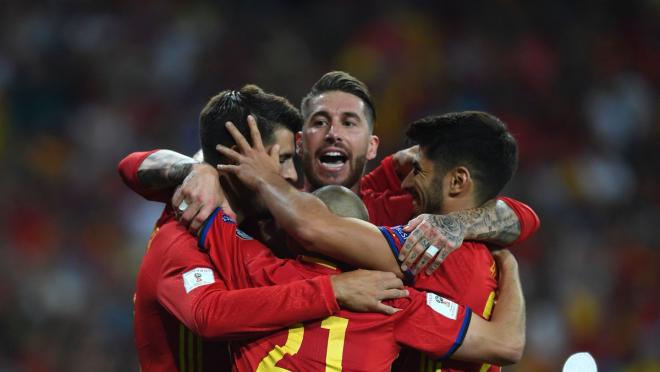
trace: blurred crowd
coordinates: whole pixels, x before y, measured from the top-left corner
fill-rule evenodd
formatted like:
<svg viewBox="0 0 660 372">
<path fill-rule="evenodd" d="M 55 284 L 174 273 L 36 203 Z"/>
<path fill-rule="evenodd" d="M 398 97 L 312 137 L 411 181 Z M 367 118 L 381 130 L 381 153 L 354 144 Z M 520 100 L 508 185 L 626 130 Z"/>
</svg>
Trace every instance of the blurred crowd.
<svg viewBox="0 0 660 372">
<path fill-rule="evenodd" d="M 505 193 L 531 205 L 542 219 L 541 230 L 526 243 L 516 248 L 527 301 L 528 338 L 524 360 L 509 371 L 558 371 L 568 355 L 582 350 L 592 353 L 602 371 L 660 371 L 660 99 L 660 2 L 656 0 L 618 1 L 413 1 L 397 5 L 380 2 L 243 1 L 232 4 L 221 2 L 97 1 L 0 2 L 0 371 L 137 371 L 132 335 L 132 296 L 136 274 L 152 226 L 162 207 L 133 195 L 119 180 L 115 165 L 128 152 L 167 147 L 190 155 L 198 148 L 197 117 L 206 100 L 216 92 L 250 82 L 289 98 L 296 105 L 319 76 L 333 68 L 347 71 L 366 82 L 374 95 L 379 120 L 375 130 L 381 139 L 380 158 L 406 145 L 403 134 L 408 122 L 428 114 L 471 109 L 487 110 L 505 120 L 520 143 L 520 169 Z"/>
</svg>

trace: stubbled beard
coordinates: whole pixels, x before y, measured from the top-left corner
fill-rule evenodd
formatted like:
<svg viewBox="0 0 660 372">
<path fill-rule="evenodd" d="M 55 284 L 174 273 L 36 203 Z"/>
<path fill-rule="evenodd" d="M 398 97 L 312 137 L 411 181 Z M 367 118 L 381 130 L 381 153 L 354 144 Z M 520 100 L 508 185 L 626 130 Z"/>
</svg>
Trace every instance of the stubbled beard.
<svg viewBox="0 0 660 372">
<path fill-rule="evenodd" d="M 321 180 L 314 172 L 314 165 L 315 159 L 313 155 L 308 152 L 304 152 L 302 159 L 302 165 L 304 174 L 310 186 L 312 191 L 324 186 L 337 184 L 338 183 L 327 183 Z M 349 175 L 344 182 L 338 184 L 351 189 L 358 183 L 364 172 L 366 161 L 367 161 L 366 156 L 359 156 L 350 160 Z"/>
<path fill-rule="evenodd" d="M 431 186 L 430 190 L 425 190 L 427 196 L 425 205 L 421 207 L 423 209 L 418 213 L 440 213 L 443 209 L 443 194 L 442 177 L 436 174 L 431 181 Z"/>
</svg>

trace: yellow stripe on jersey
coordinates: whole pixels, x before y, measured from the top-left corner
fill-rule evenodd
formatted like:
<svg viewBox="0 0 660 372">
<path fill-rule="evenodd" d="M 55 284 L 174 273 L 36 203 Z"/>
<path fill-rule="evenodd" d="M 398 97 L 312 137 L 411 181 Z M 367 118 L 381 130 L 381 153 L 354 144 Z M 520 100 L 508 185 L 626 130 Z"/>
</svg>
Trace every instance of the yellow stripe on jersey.
<svg viewBox="0 0 660 372">
<path fill-rule="evenodd" d="M 202 360 L 203 362 L 202 353 L 202 346 L 203 348 L 202 340 L 200 336 L 195 335 L 195 336 L 197 343 L 197 370 L 198 372 L 202 372 L 203 370 L 203 365 Z"/>
<path fill-rule="evenodd" d="M 195 372 L 195 365 L 197 372 L 203 372 L 203 345 L 201 337 L 194 334 L 181 323 L 179 325 L 179 372 Z"/>
<path fill-rule="evenodd" d="M 188 352 L 187 357 L 189 365 L 189 370 L 190 372 L 194 372 L 194 340 L 195 336 L 188 330 L 187 329 L 188 347 Z"/>
<path fill-rule="evenodd" d="M 420 353 L 419 372 L 440 372 L 442 367 L 442 362 L 436 360 L 430 357 L 423 353 Z"/>
<path fill-rule="evenodd" d="M 495 296 L 495 292 L 491 291 L 488 298 L 482 315 L 484 319 L 489 320 L 492 314 L 492 310 L 494 305 Z M 482 365 L 480 372 L 487 372 L 491 365 L 487 363 Z"/>
<path fill-rule="evenodd" d="M 487 300 L 486 304 L 484 308 L 483 314 L 482 314 L 484 319 L 489 320 L 492 314 L 492 310 L 494 305 L 495 296 L 495 292 L 491 291 Z"/>
<path fill-rule="evenodd" d="M 316 257 L 301 255 L 300 260 L 305 262 L 314 263 L 331 269 L 336 270 L 338 269 L 336 265 L 329 261 Z"/>
<path fill-rule="evenodd" d="M 184 372 L 185 372 L 185 342 L 186 328 L 182 325 L 184 324 L 179 324 L 179 371 Z"/>
</svg>

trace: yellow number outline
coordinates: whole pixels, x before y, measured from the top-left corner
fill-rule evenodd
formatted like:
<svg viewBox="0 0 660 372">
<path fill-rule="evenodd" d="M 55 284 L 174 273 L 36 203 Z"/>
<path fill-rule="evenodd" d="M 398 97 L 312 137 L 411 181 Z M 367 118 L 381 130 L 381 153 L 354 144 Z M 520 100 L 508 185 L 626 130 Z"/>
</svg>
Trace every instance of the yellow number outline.
<svg viewBox="0 0 660 372">
<path fill-rule="evenodd" d="M 342 368 L 343 352 L 346 331 L 349 320 L 341 317 L 331 316 L 321 321 L 321 328 L 329 330 L 326 357 L 326 372 L 341 372 Z M 287 369 L 276 366 L 279 361 L 283 359 L 286 354 L 293 355 L 297 354 L 302 344 L 304 336 L 304 327 L 302 323 L 298 323 L 289 328 L 286 343 L 282 346 L 277 345 L 261 360 L 255 372 L 291 372 Z"/>
</svg>

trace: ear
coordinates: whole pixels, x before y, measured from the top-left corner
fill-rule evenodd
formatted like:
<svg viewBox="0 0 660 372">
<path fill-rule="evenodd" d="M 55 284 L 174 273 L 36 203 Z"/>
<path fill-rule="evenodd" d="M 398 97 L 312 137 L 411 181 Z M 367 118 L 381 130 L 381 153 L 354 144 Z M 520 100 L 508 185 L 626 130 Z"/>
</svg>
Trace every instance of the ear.
<svg viewBox="0 0 660 372">
<path fill-rule="evenodd" d="M 369 139 L 368 147 L 366 157 L 367 160 L 371 160 L 375 158 L 377 156 L 377 152 L 379 143 L 379 137 L 375 135 L 371 135 Z"/>
<path fill-rule="evenodd" d="M 295 133 L 295 153 L 300 157 L 302 157 L 302 151 L 303 153 L 302 146 L 302 131 L 299 131 Z"/>
<path fill-rule="evenodd" d="M 470 172 L 468 168 L 464 166 L 458 166 L 449 172 L 449 183 L 448 192 L 450 196 L 456 196 L 470 191 L 472 187 L 472 181 Z"/>
</svg>

